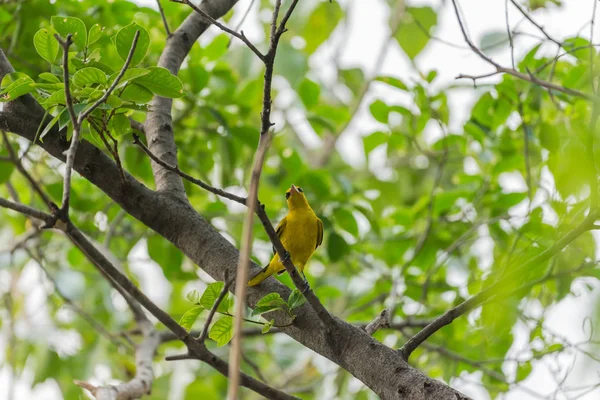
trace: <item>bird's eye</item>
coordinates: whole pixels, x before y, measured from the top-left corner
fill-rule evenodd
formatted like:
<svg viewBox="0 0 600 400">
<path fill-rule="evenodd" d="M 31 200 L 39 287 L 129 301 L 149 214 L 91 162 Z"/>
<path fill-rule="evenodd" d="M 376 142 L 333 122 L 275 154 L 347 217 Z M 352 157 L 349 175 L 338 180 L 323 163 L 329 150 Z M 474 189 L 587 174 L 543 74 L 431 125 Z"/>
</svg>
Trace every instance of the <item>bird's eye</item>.
<svg viewBox="0 0 600 400">
<path fill-rule="evenodd" d="M 303 191 L 303 189 L 299 187 L 298 186 L 297 190 L 302 193 Z"/>
<path fill-rule="evenodd" d="M 291 193 L 290 192 L 286 192 L 285 197 L 286 195 L 286 199 L 289 199 Z"/>
</svg>

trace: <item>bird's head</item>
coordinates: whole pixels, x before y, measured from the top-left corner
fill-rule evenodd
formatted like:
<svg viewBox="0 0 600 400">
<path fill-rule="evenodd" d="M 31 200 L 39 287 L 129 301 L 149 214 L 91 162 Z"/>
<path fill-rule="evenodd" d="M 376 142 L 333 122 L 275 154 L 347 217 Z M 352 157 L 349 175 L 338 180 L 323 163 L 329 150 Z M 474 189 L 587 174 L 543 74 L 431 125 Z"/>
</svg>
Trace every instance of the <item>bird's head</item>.
<svg viewBox="0 0 600 400">
<path fill-rule="evenodd" d="M 293 183 L 290 188 L 286 192 L 286 197 L 289 210 L 304 209 L 309 209 L 310 207 L 306 198 L 303 192 L 302 188 L 295 186 Z"/>
</svg>

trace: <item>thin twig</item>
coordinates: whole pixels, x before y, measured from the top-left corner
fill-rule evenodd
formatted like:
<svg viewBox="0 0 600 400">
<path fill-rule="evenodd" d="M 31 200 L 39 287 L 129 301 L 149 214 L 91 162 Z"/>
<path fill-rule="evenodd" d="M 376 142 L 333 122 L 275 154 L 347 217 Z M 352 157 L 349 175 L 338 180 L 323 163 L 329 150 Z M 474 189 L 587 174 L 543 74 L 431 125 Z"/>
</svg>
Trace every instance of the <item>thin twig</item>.
<svg viewBox="0 0 600 400">
<path fill-rule="evenodd" d="M 198 341 L 203 342 L 205 341 L 208 335 L 210 325 L 219 306 L 227 294 L 230 286 L 234 282 L 235 278 L 227 279 L 227 274 L 226 272 L 225 282 L 223 288 L 219 294 L 208 315 L 202 331 L 198 337 Z"/>
<path fill-rule="evenodd" d="M 54 222 L 54 217 L 51 215 L 44 212 L 25 205 L 0 198 L 0 207 L 8 208 L 28 216 L 44 221 L 47 225 L 52 226 Z"/>
<path fill-rule="evenodd" d="M 163 7 L 162 6 L 160 0 L 156 0 L 160 15 L 161 15 L 162 21 L 168 38 L 170 38 L 172 34 L 171 33 L 166 18 Z"/>
<path fill-rule="evenodd" d="M 6 147 L 9 153 L 9 158 L 19 171 L 27 180 L 32 188 L 37 193 L 47 206 L 48 208 L 52 210 L 56 208 L 56 206 L 52 200 L 46 194 L 41 188 L 38 183 L 24 167 L 21 161 L 12 147 L 8 140 L 6 132 L 2 130 L 1 132 Z"/>
<path fill-rule="evenodd" d="M 255 0 L 251 0 L 244 14 L 241 19 L 236 26 L 234 30 L 235 31 L 237 32 L 241 27 L 247 18 L 255 2 Z M 230 46 L 232 41 L 232 37 L 230 37 L 227 46 L 228 49 Z"/>
<path fill-rule="evenodd" d="M 143 144 L 138 135 L 134 133 L 133 136 L 134 140 L 134 144 L 138 145 L 153 161 L 166 169 L 176 173 L 183 178 L 196 185 L 212 193 L 236 202 L 243 205 L 246 205 L 247 198 L 238 196 L 226 191 L 212 186 L 183 172 L 176 166 L 172 166 L 160 159 L 148 149 L 148 147 Z"/>
<path fill-rule="evenodd" d="M 193 10 L 201 15 L 211 23 L 223 31 L 239 39 L 245 43 L 255 54 L 260 59 L 264 62 L 265 60 L 265 55 L 260 52 L 250 41 L 245 35 L 242 31 L 239 33 L 227 27 L 216 20 L 207 13 L 200 8 L 194 4 L 189 0 L 171 0 L 179 3 L 185 4 L 192 8 Z"/>
<path fill-rule="evenodd" d="M 502 291 L 507 283 L 514 279 L 514 275 L 533 266 L 548 260 L 563 249 L 570 243 L 585 232 L 591 229 L 598 215 L 596 210 L 592 209 L 586 218 L 574 229 L 565 235 L 548 248 L 522 265 L 517 267 L 477 294 L 448 311 L 436 319 L 430 324 L 408 340 L 400 350 L 402 357 L 407 360 L 413 351 L 433 334 L 443 327 L 451 323 L 455 319 L 474 309 Z"/>
<path fill-rule="evenodd" d="M 494 61 L 483 53 L 480 49 L 476 47 L 468 36 L 465 29 L 457 7 L 456 0 L 452 0 L 455 12 L 463 37 L 472 51 L 485 61 L 495 67 L 496 72 L 477 77 L 473 76 L 460 75 L 456 78 L 467 78 L 475 80 L 485 76 L 495 75 L 497 73 L 505 73 L 526 81 L 536 84 L 549 90 L 553 90 L 564 93 L 568 95 L 585 99 L 591 101 L 595 101 L 600 100 L 600 98 L 594 94 L 585 93 L 546 81 L 538 78 L 532 74 L 526 74 L 511 68 L 504 67 Z"/>
<path fill-rule="evenodd" d="M 545 37 L 556 44 L 560 47 L 562 47 L 562 43 L 556 40 L 547 33 L 544 28 L 535 21 L 515 0 L 510 0 L 513 5 L 518 9 L 521 14 L 535 26 L 536 26 Z"/>
<path fill-rule="evenodd" d="M 242 329 L 243 325 L 245 308 L 245 299 L 248 277 L 248 272 L 253 239 L 253 225 L 255 213 L 252 211 L 258 207 L 258 199 L 257 197 L 260 178 L 267 151 L 270 145 L 271 138 L 268 133 L 261 136 L 259 146 L 255 158 L 252 174 L 247 205 L 248 210 L 243 230 L 240 253 L 237 269 L 237 273 L 235 293 L 237 301 L 236 302 L 234 322 L 234 330 L 236 334 L 233 338 L 229 361 L 229 375 L 228 400 L 236 400 L 239 386 L 239 374 L 241 355 L 241 342 L 243 334 Z"/>
<path fill-rule="evenodd" d="M 119 83 L 125 72 L 131 62 L 141 31 L 137 30 L 134 36 L 131 47 L 126 60 L 115 80 L 103 95 L 93 104 L 77 116 L 74 111 L 73 102 L 70 91 L 68 65 L 68 52 L 69 48 L 72 43 L 71 34 L 68 35 L 64 42 L 57 33 L 55 36 L 63 48 L 63 63 L 65 91 L 65 95 L 72 125 L 73 125 L 73 134 L 69 148 L 66 153 L 66 167 L 64 181 L 62 202 L 60 210 L 61 218 L 68 219 L 71 187 L 71 176 L 76 153 L 79 143 L 82 122 L 99 106 L 105 102 Z"/>
</svg>

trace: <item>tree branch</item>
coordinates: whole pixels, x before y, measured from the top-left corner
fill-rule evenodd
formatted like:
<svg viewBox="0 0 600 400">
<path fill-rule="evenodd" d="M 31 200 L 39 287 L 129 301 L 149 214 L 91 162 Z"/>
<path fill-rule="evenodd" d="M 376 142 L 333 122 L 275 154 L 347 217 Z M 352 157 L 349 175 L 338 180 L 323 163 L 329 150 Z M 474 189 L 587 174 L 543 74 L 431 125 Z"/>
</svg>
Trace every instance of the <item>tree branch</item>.
<svg viewBox="0 0 600 400">
<path fill-rule="evenodd" d="M 173 124 L 171 111 L 172 99 L 155 96 L 150 105 L 150 110 L 144 124 L 144 129 L 149 149 L 160 159 L 171 165 L 177 165 L 177 149 L 173 134 Z M 198 38 L 211 24 L 201 15 L 195 12 L 190 14 L 180 26 L 173 32 L 164 49 L 159 59 L 158 66 L 168 69 L 173 75 L 177 75 L 180 67 L 187 55 Z M 151 163 L 157 191 L 174 196 L 185 201 L 185 190 L 182 182 L 177 173 L 171 171 L 156 163 Z M 201 3 L 200 8 L 213 18 L 219 18 L 225 14 L 236 4 L 238 0 L 206 0 Z"/>
<path fill-rule="evenodd" d="M 483 53 L 480 49 L 476 47 L 468 36 L 465 29 L 457 7 L 456 0 L 452 0 L 452 2 L 459 25 L 464 39 L 472 51 L 485 61 L 492 65 L 497 71 L 480 76 L 459 75 L 457 78 L 468 78 L 474 80 L 484 77 L 494 75 L 498 73 L 505 73 L 525 81 L 533 83 L 550 91 L 554 90 L 572 96 L 585 99 L 589 101 L 595 101 L 600 100 L 600 97 L 593 94 L 582 92 L 549 82 L 538 78 L 532 74 L 525 74 L 512 68 L 506 68 L 497 63 Z"/>
<path fill-rule="evenodd" d="M 558 240 L 550 247 L 520 266 L 517 267 L 477 294 L 455 307 L 449 310 L 420 331 L 406 342 L 399 351 L 402 355 L 404 359 L 408 360 L 412 352 L 427 339 L 443 327 L 451 323 L 457 318 L 481 305 L 494 296 L 498 295 L 506 288 L 506 284 L 513 278 L 515 274 L 532 266 L 546 261 L 555 255 L 583 233 L 593 228 L 596 219 L 598 215 L 596 210 L 592 209 L 589 214 L 581 223 L 581 224 Z"/>
</svg>

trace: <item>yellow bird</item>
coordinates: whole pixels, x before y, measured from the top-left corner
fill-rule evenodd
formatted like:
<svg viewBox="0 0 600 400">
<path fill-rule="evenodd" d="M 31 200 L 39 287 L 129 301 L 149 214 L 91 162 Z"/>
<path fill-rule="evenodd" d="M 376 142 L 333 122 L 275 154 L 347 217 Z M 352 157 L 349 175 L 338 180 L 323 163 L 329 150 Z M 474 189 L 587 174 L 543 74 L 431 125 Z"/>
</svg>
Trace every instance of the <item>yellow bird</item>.
<svg viewBox="0 0 600 400">
<path fill-rule="evenodd" d="M 318 246 L 321 245 L 323 237 L 323 223 L 316 215 L 310 206 L 301 188 L 292 184 L 291 188 L 286 191 L 286 197 L 289 210 L 287 215 L 279 222 L 276 231 L 284 247 L 290 255 L 292 263 L 297 267 L 302 274 L 306 264 Z M 248 282 L 249 287 L 257 285 L 267 278 L 275 273 L 282 274 L 286 270 L 274 249 L 274 255 L 269 264 L 259 273 Z"/>
</svg>

